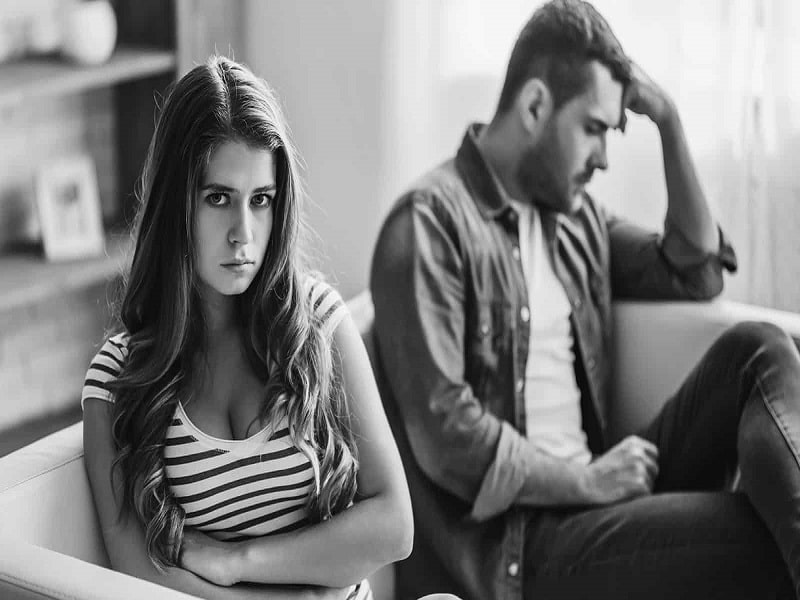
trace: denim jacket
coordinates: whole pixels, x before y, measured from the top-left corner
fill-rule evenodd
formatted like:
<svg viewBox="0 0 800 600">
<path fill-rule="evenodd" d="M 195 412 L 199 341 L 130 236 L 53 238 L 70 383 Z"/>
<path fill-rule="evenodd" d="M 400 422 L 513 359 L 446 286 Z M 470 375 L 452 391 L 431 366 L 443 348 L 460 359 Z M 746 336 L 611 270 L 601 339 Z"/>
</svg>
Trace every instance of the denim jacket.
<svg viewBox="0 0 800 600">
<path fill-rule="evenodd" d="M 396 571 L 399 600 L 444 590 L 472 600 L 522 599 L 524 525 L 535 510 L 514 504 L 534 452 L 525 437 L 524 373 L 528 354 L 530 311 L 520 256 L 517 214 L 475 144 L 479 125 L 469 127 L 456 157 L 425 175 L 395 203 L 381 230 L 373 258 L 370 283 L 375 312 L 376 371 L 385 407 L 402 455 L 412 496 L 416 526 L 415 549 Z M 606 450 L 609 396 L 612 298 L 667 299 L 710 299 L 723 288 L 722 270 L 736 270 L 735 254 L 720 230 L 720 249 L 711 255 L 699 251 L 667 223 L 662 237 L 611 215 L 586 195 L 578 213 L 564 216 L 541 208 L 543 230 L 554 268 L 572 306 L 571 322 L 575 345 L 575 371 L 580 390 L 583 424 L 592 453 Z M 672 257 L 679 252 L 681 268 L 663 251 L 668 239 Z"/>
</svg>

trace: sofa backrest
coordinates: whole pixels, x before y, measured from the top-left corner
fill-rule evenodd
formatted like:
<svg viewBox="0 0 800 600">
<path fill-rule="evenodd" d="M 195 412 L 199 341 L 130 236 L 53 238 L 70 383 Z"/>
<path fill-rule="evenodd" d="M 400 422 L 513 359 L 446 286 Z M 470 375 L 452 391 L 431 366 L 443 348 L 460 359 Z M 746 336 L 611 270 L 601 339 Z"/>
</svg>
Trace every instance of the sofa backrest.
<svg viewBox="0 0 800 600">
<path fill-rule="evenodd" d="M 31 444 L 0 459 L 0 539 L 17 539 L 103 566 L 108 566 L 109 562 L 105 550 L 83 461 L 82 423 L 77 423 Z"/>
</svg>

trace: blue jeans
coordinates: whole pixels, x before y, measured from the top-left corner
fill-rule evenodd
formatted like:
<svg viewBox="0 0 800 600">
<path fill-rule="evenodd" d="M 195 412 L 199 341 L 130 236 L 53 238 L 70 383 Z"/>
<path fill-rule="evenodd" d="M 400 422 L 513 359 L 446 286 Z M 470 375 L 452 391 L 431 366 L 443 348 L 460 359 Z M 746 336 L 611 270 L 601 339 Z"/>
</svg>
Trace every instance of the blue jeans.
<svg viewBox="0 0 800 600">
<path fill-rule="evenodd" d="M 800 597 L 800 356 L 791 338 L 775 326 L 764 323 L 743 323 L 728 330 L 716 341 L 653 422 L 640 435 L 658 445 L 660 471 L 652 495 L 613 505 L 586 509 L 548 509 L 531 518 L 526 534 L 524 581 L 525 598 L 636 598 L 759 599 Z M 721 491 L 738 464 L 741 474 L 737 492 Z"/>
</svg>

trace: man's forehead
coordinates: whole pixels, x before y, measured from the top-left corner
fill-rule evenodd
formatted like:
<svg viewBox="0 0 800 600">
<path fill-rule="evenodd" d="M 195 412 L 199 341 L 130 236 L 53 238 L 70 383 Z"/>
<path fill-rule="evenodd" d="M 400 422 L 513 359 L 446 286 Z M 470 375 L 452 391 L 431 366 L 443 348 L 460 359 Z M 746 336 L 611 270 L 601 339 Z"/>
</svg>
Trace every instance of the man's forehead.
<svg viewBox="0 0 800 600">
<path fill-rule="evenodd" d="M 600 121 L 610 128 L 620 127 L 624 124 L 622 103 L 624 88 L 622 84 L 613 77 L 610 69 L 598 61 L 594 61 L 589 64 L 590 73 L 588 85 L 582 97 L 581 105 L 586 117 Z"/>
</svg>

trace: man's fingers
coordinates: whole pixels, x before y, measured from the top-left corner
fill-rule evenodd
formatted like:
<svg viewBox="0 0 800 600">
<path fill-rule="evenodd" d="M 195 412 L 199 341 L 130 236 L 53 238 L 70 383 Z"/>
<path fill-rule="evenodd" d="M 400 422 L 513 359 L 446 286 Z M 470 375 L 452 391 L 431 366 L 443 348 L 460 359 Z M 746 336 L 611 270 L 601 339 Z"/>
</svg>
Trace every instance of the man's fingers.
<svg viewBox="0 0 800 600">
<path fill-rule="evenodd" d="M 658 457 L 658 448 L 654 443 L 646 439 L 636 435 L 630 435 L 617 444 L 618 447 L 638 448 L 644 449 L 648 455 Z"/>
<path fill-rule="evenodd" d="M 628 484 L 629 492 L 635 492 L 648 493 L 652 491 L 657 474 L 657 467 L 654 463 L 641 460 L 628 467 L 633 469 L 633 477 L 628 480 Z"/>
<path fill-rule="evenodd" d="M 654 460 L 657 460 L 659 455 L 658 447 L 653 443 L 646 439 L 633 435 L 626 438 L 625 442 L 629 444 L 633 448 L 639 449 L 645 455 Z"/>
<path fill-rule="evenodd" d="M 642 440 L 642 447 L 648 457 L 649 457 L 653 460 L 657 461 L 659 456 L 658 446 L 647 440 Z"/>
<path fill-rule="evenodd" d="M 659 472 L 659 467 L 657 461 L 649 458 L 644 461 L 645 467 L 653 483 L 656 480 Z"/>
<path fill-rule="evenodd" d="M 635 455 L 646 472 L 646 482 L 648 490 L 652 490 L 659 473 L 658 456 L 658 448 L 651 442 L 637 436 L 631 436 L 631 441 Z"/>
</svg>

